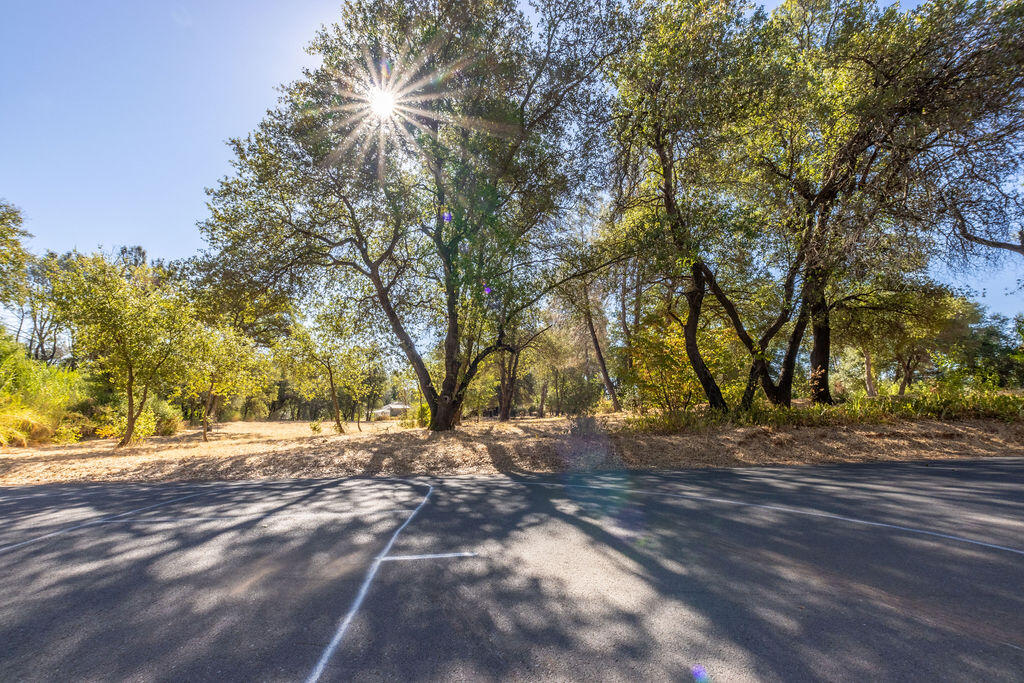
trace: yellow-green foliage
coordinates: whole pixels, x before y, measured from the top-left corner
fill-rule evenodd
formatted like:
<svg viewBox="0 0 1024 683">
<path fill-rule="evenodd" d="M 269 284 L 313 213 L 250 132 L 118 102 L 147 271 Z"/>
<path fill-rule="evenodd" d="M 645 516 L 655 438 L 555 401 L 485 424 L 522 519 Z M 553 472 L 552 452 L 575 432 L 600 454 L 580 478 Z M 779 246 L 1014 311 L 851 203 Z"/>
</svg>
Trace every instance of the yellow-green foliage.
<svg viewBox="0 0 1024 683">
<path fill-rule="evenodd" d="M 1007 421 L 1024 420 L 1024 394 L 997 391 L 989 389 L 948 392 L 933 387 L 907 396 L 858 397 L 836 405 L 802 405 L 790 407 L 774 406 L 761 399 L 755 403 L 751 410 L 722 413 L 707 410 L 705 405 L 678 412 L 637 417 L 629 421 L 626 429 L 639 432 L 669 432 L 694 431 L 711 427 L 763 425 L 772 426 L 822 426 L 881 423 L 902 419 L 937 419 L 948 420 L 978 418 L 989 418 Z"/>
<path fill-rule="evenodd" d="M 52 367 L 27 357 L 22 346 L 14 342 L 10 337 L 0 335 L 0 446 L 25 445 L 30 441 L 46 439 L 56 435 L 65 440 L 73 439 L 70 430 L 60 430 L 62 420 L 66 416 L 68 406 L 80 398 L 83 390 L 80 375 L 75 371 Z"/>
<path fill-rule="evenodd" d="M 132 436 L 132 442 L 140 442 L 153 435 L 166 436 L 174 435 L 182 426 L 182 418 L 177 408 L 160 399 L 154 399 L 149 401 L 137 418 Z M 123 400 L 101 409 L 100 426 L 96 428 L 95 434 L 102 438 L 120 438 L 124 436 L 127 425 L 127 407 Z"/>
<path fill-rule="evenodd" d="M 685 410 L 705 400 L 703 392 L 686 354 L 683 332 L 677 323 L 653 317 L 634 339 L 632 381 L 635 385 L 640 403 L 653 405 L 663 412 L 671 413 Z M 698 341 L 704 360 L 726 393 L 730 395 L 742 390 L 747 358 L 743 349 L 739 348 L 734 334 L 723 326 L 710 326 L 698 331 Z"/>
</svg>

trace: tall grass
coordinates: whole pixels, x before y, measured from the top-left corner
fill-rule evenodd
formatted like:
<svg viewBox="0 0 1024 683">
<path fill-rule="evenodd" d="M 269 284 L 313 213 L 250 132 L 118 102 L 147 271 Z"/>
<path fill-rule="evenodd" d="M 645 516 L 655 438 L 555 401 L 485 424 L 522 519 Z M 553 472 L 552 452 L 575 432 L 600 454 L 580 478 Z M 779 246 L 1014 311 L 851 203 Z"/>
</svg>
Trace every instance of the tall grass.
<svg viewBox="0 0 1024 683">
<path fill-rule="evenodd" d="M 988 389 L 976 389 L 957 391 L 942 391 L 937 389 L 933 391 L 925 390 L 904 397 L 892 396 L 873 397 L 857 396 L 835 405 L 795 405 L 791 407 L 774 406 L 764 400 L 756 402 L 750 411 L 711 412 L 704 405 L 673 413 L 663 413 L 638 416 L 627 420 L 626 429 L 630 431 L 675 433 L 727 426 L 835 426 L 842 425 L 884 423 L 907 419 L 932 419 L 947 420 L 985 418 L 1007 421 L 1024 420 L 1024 394 Z"/>
<path fill-rule="evenodd" d="M 27 357 L 22 346 L 6 336 L 0 336 L 0 446 L 25 445 L 30 441 L 48 439 L 56 435 L 66 440 L 73 440 L 76 436 L 67 429 L 61 429 L 61 422 L 66 417 L 68 406 L 80 398 L 83 390 L 81 377 L 76 371 L 53 367 Z"/>
</svg>

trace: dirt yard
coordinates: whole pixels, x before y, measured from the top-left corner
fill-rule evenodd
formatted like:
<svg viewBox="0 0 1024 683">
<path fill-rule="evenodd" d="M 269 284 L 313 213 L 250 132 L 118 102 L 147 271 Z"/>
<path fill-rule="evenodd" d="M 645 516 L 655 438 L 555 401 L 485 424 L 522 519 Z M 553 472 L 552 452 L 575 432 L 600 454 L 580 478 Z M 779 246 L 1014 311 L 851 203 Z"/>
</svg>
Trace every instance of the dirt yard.
<svg viewBox="0 0 1024 683">
<path fill-rule="evenodd" d="M 60 482 L 200 480 L 426 474 L 440 475 L 599 470 L 624 468 L 661 469 L 922 459 L 951 459 L 987 456 L 1024 456 L 1024 424 L 981 420 L 949 422 L 922 421 L 851 427 L 730 428 L 694 434 L 652 435 L 623 433 L 614 417 L 577 423 L 562 418 L 520 419 L 507 423 L 469 421 L 455 434 L 430 434 L 421 429 L 403 429 L 395 422 L 371 423 L 358 432 L 352 424 L 346 435 L 313 434 L 306 422 L 239 422 L 219 425 L 205 444 L 198 430 L 188 430 L 171 437 L 153 437 L 142 444 L 115 451 L 113 440 L 94 440 L 75 445 L 30 447 L 0 450 L 0 485 L 9 486 Z"/>
</svg>

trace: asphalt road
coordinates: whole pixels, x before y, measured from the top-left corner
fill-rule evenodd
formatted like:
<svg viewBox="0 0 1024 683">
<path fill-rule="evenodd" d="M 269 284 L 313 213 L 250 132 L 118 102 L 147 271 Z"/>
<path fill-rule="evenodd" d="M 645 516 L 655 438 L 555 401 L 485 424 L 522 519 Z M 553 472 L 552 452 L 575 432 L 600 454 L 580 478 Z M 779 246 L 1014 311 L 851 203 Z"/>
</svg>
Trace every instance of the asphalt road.
<svg viewBox="0 0 1024 683">
<path fill-rule="evenodd" d="M 367 479 L 206 484 L 53 486 L 0 489 L 0 680 L 491 680 L 682 680 L 1007 681 L 1024 679 L 1024 459 L 965 462 L 691 471 L 660 475 L 633 473 L 398 480 Z"/>
</svg>

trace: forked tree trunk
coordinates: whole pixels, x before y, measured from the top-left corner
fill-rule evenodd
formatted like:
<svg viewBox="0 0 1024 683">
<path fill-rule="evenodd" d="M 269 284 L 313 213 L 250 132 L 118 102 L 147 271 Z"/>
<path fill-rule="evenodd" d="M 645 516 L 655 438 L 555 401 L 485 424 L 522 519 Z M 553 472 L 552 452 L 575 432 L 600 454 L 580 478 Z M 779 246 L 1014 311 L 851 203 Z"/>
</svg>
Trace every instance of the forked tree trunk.
<svg viewBox="0 0 1024 683">
<path fill-rule="evenodd" d="M 451 401 L 446 401 L 440 396 L 435 405 L 431 407 L 430 416 L 430 421 L 428 427 L 431 431 L 450 431 L 454 428 L 458 415 L 458 406 Z"/>
<path fill-rule="evenodd" d="M 134 373 L 130 366 L 128 370 L 127 389 L 127 409 L 125 434 L 116 446 L 117 449 L 128 445 L 132 440 L 137 420 L 145 406 L 148 394 L 148 386 L 144 387 L 138 409 L 135 409 L 134 394 Z"/>
<path fill-rule="evenodd" d="M 519 359 L 522 351 L 506 351 L 500 358 L 499 407 L 499 421 L 509 421 L 514 401 Z"/>
<path fill-rule="evenodd" d="M 916 363 L 911 359 L 904 360 L 899 360 L 902 374 L 901 381 L 898 391 L 899 396 L 904 396 L 906 390 L 912 383 Z"/>
</svg>

